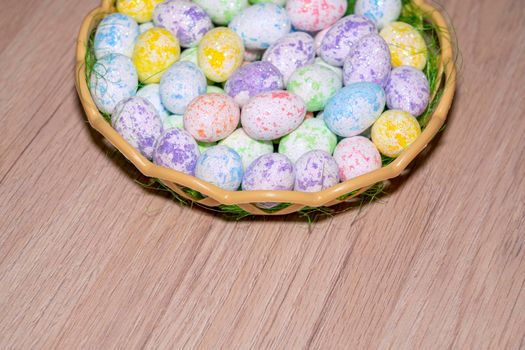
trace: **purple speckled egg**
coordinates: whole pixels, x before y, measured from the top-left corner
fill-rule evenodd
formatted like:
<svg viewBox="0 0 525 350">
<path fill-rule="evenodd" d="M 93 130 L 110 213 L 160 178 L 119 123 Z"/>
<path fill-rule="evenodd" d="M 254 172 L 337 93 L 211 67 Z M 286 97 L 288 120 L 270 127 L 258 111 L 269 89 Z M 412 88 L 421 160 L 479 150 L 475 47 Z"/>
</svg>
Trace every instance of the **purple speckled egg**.
<svg viewBox="0 0 525 350">
<path fill-rule="evenodd" d="M 385 88 L 387 105 L 389 109 L 397 109 L 407 112 L 416 117 L 421 115 L 426 109 L 428 105 L 430 92 L 428 78 L 419 70 L 410 66 L 402 66 L 394 69 L 391 72 Z"/>
<path fill-rule="evenodd" d="M 241 67 L 236 70 L 228 80 L 225 85 L 225 92 L 233 98 L 235 102 L 241 106 L 245 105 L 250 98 L 262 92 L 283 89 L 283 80 L 282 75 L 278 69 L 272 64 L 266 61 L 258 61 Z"/>
<path fill-rule="evenodd" d="M 343 73 L 344 77 L 344 84 L 347 85 L 358 82 L 373 82 L 385 87 L 391 70 L 391 60 L 390 51 L 388 45 L 382 37 L 376 34 L 369 34 L 360 39 L 351 50 L 344 63 Z"/>
<path fill-rule="evenodd" d="M 190 175 L 194 175 L 196 164 L 200 154 L 197 143 L 187 131 L 176 128 L 172 128 L 165 131 L 158 140 L 156 146 L 153 158 L 154 162 L 158 165 L 176 170 Z"/>
<path fill-rule="evenodd" d="M 279 69 L 283 76 L 283 80 L 285 84 L 287 83 L 289 78 L 297 68 L 313 63 L 315 58 L 315 47 L 314 40 L 309 34 L 302 32 L 295 32 L 287 35 L 282 38 L 265 51 L 262 60 L 270 62 Z"/>
<path fill-rule="evenodd" d="M 338 165 L 339 169 L 339 176 L 342 181 L 346 181 L 370 172 L 381 168 L 382 164 L 381 156 L 375 145 L 368 138 L 361 136 L 353 136 L 342 140 L 336 147 L 334 154 L 334 158 Z"/>
<path fill-rule="evenodd" d="M 135 96 L 121 101 L 116 107 L 111 119 L 113 128 L 129 143 L 135 148 L 141 152 L 141 154 L 150 159 L 152 158 L 156 141 L 160 136 L 163 130 L 162 121 L 153 105 L 147 99 Z"/>
<path fill-rule="evenodd" d="M 205 11 L 198 5 L 192 2 L 184 0 L 168 0 L 157 5 L 154 11 L 153 20 L 156 26 L 168 29 L 171 32 L 178 38 L 182 47 L 196 47 L 202 38 L 213 26 L 211 19 Z"/>
<path fill-rule="evenodd" d="M 295 164 L 296 175 L 295 180 L 294 190 L 302 192 L 317 192 L 326 189 L 339 183 L 338 166 L 333 157 L 327 152 L 320 150 L 313 150 L 300 157 Z"/>
<path fill-rule="evenodd" d="M 276 153 L 271 153 L 262 156 L 253 161 L 246 170 L 243 177 L 242 186 L 242 190 L 292 190 L 294 186 L 295 174 L 294 164 L 284 155 Z"/>
<path fill-rule="evenodd" d="M 345 59 L 359 40 L 366 35 L 373 33 L 377 35 L 377 29 L 373 22 L 365 17 L 357 15 L 349 15 L 336 22 L 325 35 L 321 43 L 320 51 L 320 55 L 323 60 L 329 64 L 336 66 L 343 66 Z"/>
</svg>

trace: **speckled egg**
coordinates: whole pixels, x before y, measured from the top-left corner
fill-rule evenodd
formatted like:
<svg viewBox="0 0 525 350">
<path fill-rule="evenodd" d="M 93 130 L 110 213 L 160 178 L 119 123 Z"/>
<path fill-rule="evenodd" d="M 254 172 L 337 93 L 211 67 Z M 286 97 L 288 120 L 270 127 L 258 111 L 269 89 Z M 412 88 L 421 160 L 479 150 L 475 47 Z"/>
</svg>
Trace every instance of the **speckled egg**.
<svg viewBox="0 0 525 350">
<path fill-rule="evenodd" d="M 287 90 L 299 96 L 305 103 L 308 111 L 318 111 L 324 109 L 325 105 L 329 98 L 333 96 L 342 86 L 342 82 L 337 75 L 337 74 L 330 69 L 316 64 L 309 65 L 298 68 L 291 76 L 287 85 Z"/>
<path fill-rule="evenodd" d="M 195 170 L 195 176 L 200 179 L 210 183 L 225 190 L 234 191 L 238 189 L 241 185 L 244 171 L 240 156 L 233 150 L 228 147 L 221 145 L 210 147 L 201 154 L 197 162 Z"/>
<path fill-rule="evenodd" d="M 372 140 L 381 153 L 389 157 L 396 157 L 416 140 L 421 133 L 420 125 L 415 117 L 406 112 L 398 110 L 389 110 L 384 112 L 374 124 L 371 131 Z"/>
<path fill-rule="evenodd" d="M 153 160 L 155 164 L 182 172 L 190 175 L 194 175 L 196 164 L 200 154 L 196 141 L 191 136 L 187 131 L 176 128 L 172 128 L 164 131 L 160 138 L 158 139 L 153 157 Z"/>
<path fill-rule="evenodd" d="M 163 28 L 153 28 L 146 31 L 139 36 L 133 52 L 133 62 L 137 68 L 139 79 L 143 84 L 159 83 L 164 72 L 171 65 L 178 60 L 180 53 L 180 49 L 178 41 L 169 31 Z"/>
<path fill-rule="evenodd" d="M 90 79 L 90 91 L 93 99 L 98 109 L 104 113 L 112 114 L 116 105 L 122 100 L 135 95 L 138 87 L 138 81 L 137 72 L 130 58 L 119 54 L 110 54 L 105 56 L 94 64 Z"/>
<path fill-rule="evenodd" d="M 257 140 L 274 140 L 286 135 L 297 128 L 305 118 L 306 108 L 303 101 L 296 95 L 286 91 L 273 91 L 262 93 L 252 98 L 242 109 L 241 120 L 242 125 L 246 133 L 251 137 Z"/>
<path fill-rule="evenodd" d="M 294 71 L 298 68 L 313 63 L 315 58 L 315 51 L 314 40 L 309 34 L 301 32 L 294 32 L 283 37 L 266 50 L 261 60 L 271 62 L 282 73 L 284 83 L 287 84 L 289 78 Z"/>
<path fill-rule="evenodd" d="M 322 41 L 320 51 L 320 55 L 323 60 L 329 64 L 340 67 L 344 65 L 344 61 L 358 41 L 366 35 L 378 32 L 373 22 L 363 16 L 353 15 L 349 15 L 336 22 L 325 35 Z"/>
<path fill-rule="evenodd" d="M 194 63 L 197 67 L 198 65 L 198 47 L 191 47 L 193 48 L 188 48 L 182 51 L 180 55 L 179 61 L 188 61 Z"/>
<path fill-rule="evenodd" d="M 183 114 L 191 101 L 198 96 L 206 93 L 207 84 L 205 76 L 199 68 L 194 64 L 187 61 L 174 63 L 163 75 L 160 84 L 160 93 L 163 105 L 170 111 L 175 114 Z"/>
<path fill-rule="evenodd" d="M 286 4 L 286 0 L 252 0 L 248 1 L 252 4 L 265 3 L 272 3 L 278 5 L 282 7 Z"/>
<path fill-rule="evenodd" d="M 392 22 L 384 27 L 381 31 L 380 34 L 385 40 L 389 46 L 392 60 L 392 67 L 398 67 L 403 65 L 412 66 L 420 70 L 423 70 L 427 61 L 427 48 L 424 39 L 418 31 L 412 25 L 402 22 Z"/>
<path fill-rule="evenodd" d="M 330 26 L 320 31 L 315 35 L 314 39 L 315 51 L 317 55 L 320 55 L 320 50 L 322 42 L 326 34 L 329 30 L 332 27 Z"/>
<path fill-rule="evenodd" d="M 153 20 L 156 26 L 168 29 L 174 35 L 178 38 L 179 42 L 182 47 L 196 47 L 202 38 L 213 26 L 211 19 L 205 11 L 199 6 L 192 2 L 184 0 L 168 0 L 159 4 L 155 9 L 153 16 Z"/>
<path fill-rule="evenodd" d="M 141 154 L 150 159 L 152 158 L 156 141 L 162 133 L 163 129 L 161 120 L 154 106 L 147 100 L 140 97 L 134 96 L 120 102 L 116 107 L 111 120 L 113 128 L 132 146 L 138 150 Z"/>
<path fill-rule="evenodd" d="M 265 49 L 290 32 L 291 28 L 291 23 L 285 10 L 281 7 L 272 3 L 260 3 L 245 9 L 236 16 L 229 24 L 229 28 L 239 35 L 243 41 L 245 47 L 249 49 Z"/>
<path fill-rule="evenodd" d="M 336 134 L 343 137 L 348 137 L 360 134 L 374 123 L 384 110 L 386 97 L 382 88 L 379 84 L 365 82 L 350 85 L 342 89 L 327 102 L 323 115 L 323 119 L 331 130 Z"/>
<path fill-rule="evenodd" d="M 245 63 L 246 62 L 253 62 L 261 59 L 264 52 L 264 50 L 258 49 L 246 49 L 245 47 L 243 58 Z"/>
<path fill-rule="evenodd" d="M 391 68 L 391 60 L 389 48 L 383 38 L 376 34 L 369 34 L 360 39 L 351 50 L 344 63 L 344 84 L 348 85 L 359 82 L 374 82 L 384 87 L 388 79 Z"/>
<path fill-rule="evenodd" d="M 218 94 L 214 93 L 200 96 L 192 101 L 184 114 L 184 127 L 197 141 L 212 142 L 224 139 L 236 129 L 239 123 L 240 112 L 239 108 L 231 98 L 225 94 Z"/>
<path fill-rule="evenodd" d="M 367 138 L 360 136 L 355 136 L 353 137 L 345 138 L 338 144 L 334 152 L 334 157 L 339 169 L 339 177 L 342 181 L 346 181 L 370 172 L 381 168 L 382 165 L 381 156 L 375 145 Z"/>
<path fill-rule="evenodd" d="M 225 85 L 225 92 L 233 98 L 235 102 L 242 107 L 247 103 L 250 98 L 263 92 L 283 89 L 283 82 L 282 75 L 278 69 L 272 64 L 266 61 L 257 61 L 241 67 L 236 70 L 228 80 Z"/>
<path fill-rule="evenodd" d="M 343 81 L 343 69 L 339 67 L 333 66 L 329 64 L 322 60 L 322 58 L 318 57 L 316 57 L 314 63 L 330 69 L 331 70 L 336 74 L 341 81 Z"/>
<path fill-rule="evenodd" d="M 354 13 L 360 15 L 364 16 L 368 18 L 375 23 L 378 28 L 381 29 L 388 24 L 392 22 L 397 20 L 401 12 L 402 7 L 401 0 L 357 0 L 354 9 Z"/>
<path fill-rule="evenodd" d="M 116 5 L 118 12 L 123 13 L 132 17 L 136 21 L 140 23 L 148 22 L 152 20 L 152 17 L 155 6 L 164 0 L 117 0 Z"/>
<path fill-rule="evenodd" d="M 194 0 L 194 2 L 203 8 L 211 18 L 213 22 L 219 25 L 226 25 L 239 13 L 244 9 L 248 7 L 248 0 Z"/>
<path fill-rule="evenodd" d="M 94 49 L 96 58 L 100 59 L 106 55 L 112 53 L 121 54 L 130 57 L 132 56 L 135 43 L 139 35 L 139 28 L 136 22 L 130 17 L 126 15 L 118 13 L 114 13 L 105 17 L 100 23 L 97 28 L 94 40 Z"/>
<path fill-rule="evenodd" d="M 229 29 L 220 27 L 210 30 L 202 39 L 198 48 L 198 60 L 199 66 L 207 77 L 211 80 L 217 82 L 225 82 L 237 68 L 242 64 L 244 48 L 240 37 Z"/>
<path fill-rule="evenodd" d="M 300 30 L 314 32 L 322 30 L 330 26 L 342 17 L 344 16 L 347 8 L 347 0 L 287 0 L 286 9 L 292 22 L 294 28 Z"/>
<path fill-rule="evenodd" d="M 227 146 L 237 152 L 241 158 L 245 170 L 256 158 L 266 154 L 273 153 L 274 148 L 271 141 L 261 141 L 255 140 L 248 136 L 242 128 L 239 128 L 226 138 L 218 143 Z"/>
<path fill-rule="evenodd" d="M 293 163 L 284 155 L 276 153 L 271 153 L 257 158 L 246 170 L 243 177 L 242 186 L 242 190 L 292 190 L 294 186 L 295 172 Z"/>
<path fill-rule="evenodd" d="M 223 89 L 217 86 L 212 85 L 208 85 L 206 89 L 206 93 L 223 93 L 224 95 L 225 91 Z"/>
<path fill-rule="evenodd" d="M 141 34 L 146 31 L 155 27 L 154 23 L 150 21 L 151 22 L 146 22 L 139 25 L 139 30 L 140 34 Z"/>
<path fill-rule="evenodd" d="M 398 109 L 407 112 L 416 117 L 421 115 L 426 109 L 428 105 L 430 92 L 429 83 L 424 73 L 413 67 L 407 66 L 402 66 L 392 70 L 385 88 L 387 105 L 389 109 Z"/>
<path fill-rule="evenodd" d="M 180 115 L 174 114 L 173 115 L 169 115 L 162 118 L 161 117 L 164 130 L 166 130 L 171 128 L 175 128 L 184 129 L 183 116 L 184 115 Z"/>
<path fill-rule="evenodd" d="M 296 174 L 295 179 L 294 190 L 302 192 L 318 192 L 331 187 L 339 183 L 339 170 L 338 165 L 332 156 L 327 152 L 320 150 L 315 150 L 308 152 L 298 159 L 295 165 Z"/>
<path fill-rule="evenodd" d="M 145 99 L 149 101 L 155 108 L 161 119 L 166 117 L 171 114 L 164 106 L 161 101 L 160 92 L 160 88 L 159 84 L 150 84 L 146 85 L 139 90 L 136 95 Z"/>
<path fill-rule="evenodd" d="M 324 121 L 320 119 L 313 118 L 304 121 L 298 128 L 282 138 L 279 144 L 278 152 L 285 155 L 294 163 L 303 155 L 313 150 L 322 150 L 330 154 L 332 154 L 337 143 L 337 137 L 329 130 Z"/>
</svg>

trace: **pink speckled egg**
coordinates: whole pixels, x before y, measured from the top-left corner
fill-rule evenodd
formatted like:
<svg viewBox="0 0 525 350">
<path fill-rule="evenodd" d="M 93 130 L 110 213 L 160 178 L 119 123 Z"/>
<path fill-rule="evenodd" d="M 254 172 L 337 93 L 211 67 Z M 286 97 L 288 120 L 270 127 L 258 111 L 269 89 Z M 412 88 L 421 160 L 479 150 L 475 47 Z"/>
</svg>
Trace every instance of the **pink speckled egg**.
<svg viewBox="0 0 525 350">
<path fill-rule="evenodd" d="M 240 113 L 239 107 L 235 103 L 232 98 L 225 94 L 217 93 L 208 93 L 200 96 L 193 100 L 188 106 L 184 115 L 184 127 L 197 141 L 212 142 L 222 140 L 233 132 L 237 127 L 239 123 Z"/>
<path fill-rule="evenodd" d="M 342 181 L 346 181 L 370 172 L 381 168 L 382 165 L 381 156 L 377 148 L 369 139 L 362 136 L 353 136 L 355 137 L 344 138 L 336 147 L 334 154 L 334 158 L 338 165 L 339 169 L 339 176 Z"/>
<path fill-rule="evenodd" d="M 347 0 L 288 0 L 286 6 L 287 11 L 294 28 L 300 30 L 313 32 L 322 30 L 336 22 L 339 19 L 345 14 L 347 7 Z"/>
<path fill-rule="evenodd" d="M 306 111 L 306 107 L 303 101 L 296 95 L 286 91 L 274 91 L 262 93 L 254 97 L 244 106 L 241 116 L 241 123 L 246 133 L 251 137 L 257 140 L 274 140 L 286 135 L 297 128 L 301 124 L 305 117 Z"/>
</svg>

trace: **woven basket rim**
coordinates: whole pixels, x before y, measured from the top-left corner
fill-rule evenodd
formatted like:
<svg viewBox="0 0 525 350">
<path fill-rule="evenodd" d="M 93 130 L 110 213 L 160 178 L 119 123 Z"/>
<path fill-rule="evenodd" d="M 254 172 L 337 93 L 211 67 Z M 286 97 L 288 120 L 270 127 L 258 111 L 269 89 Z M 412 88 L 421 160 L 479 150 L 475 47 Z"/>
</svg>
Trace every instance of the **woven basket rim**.
<svg viewBox="0 0 525 350">
<path fill-rule="evenodd" d="M 420 136 L 391 163 L 377 170 L 341 183 L 319 192 L 311 193 L 292 191 L 263 190 L 249 191 L 227 191 L 207 182 L 181 172 L 159 166 L 148 160 L 118 134 L 99 112 L 91 96 L 85 77 L 85 58 L 87 43 L 91 32 L 94 28 L 98 19 L 105 15 L 114 11 L 114 0 L 102 0 L 101 5 L 89 13 L 82 23 L 78 37 L 76 52 L 76 85 L 79 96 L 90 125 L 100 133 L 130 161 L 145 176 L 158 179 L 186 198 L 195 200 L 181 192 L 177 185 L 193 189 L 206 196 L 200 203 L 208 206 L 225 205 L 238 205 L 242 208 L 255 214 L 266 215 L 270 214 L 255 207 L 250 203 L 267 202 L 292 203 L 290 207 L 277 214 L 288 214 L 305 206 L 316 207 L 330 205 L 341 202 L 337 198 L 352 193 L 356 195 L 379 182 L 397 177 L 437 134 L 445 122 L 454 96 L 456 85 L 456 69 L 449 25 L 438 9 L 425 0 L 412 0 L 413 4 L 425 14 L 425 18 L 439 27 L 438 37 L 441 49 L 439 78 L 445 78 L 443 93 L 437 106 Z"/>
</svg>

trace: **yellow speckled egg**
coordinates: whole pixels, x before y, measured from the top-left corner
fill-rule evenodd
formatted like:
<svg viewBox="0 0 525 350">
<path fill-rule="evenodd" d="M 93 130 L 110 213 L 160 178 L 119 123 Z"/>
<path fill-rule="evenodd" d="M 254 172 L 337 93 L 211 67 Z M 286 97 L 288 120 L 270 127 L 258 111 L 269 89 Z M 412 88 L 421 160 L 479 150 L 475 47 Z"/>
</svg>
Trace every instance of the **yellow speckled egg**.
<svg viewBox="0 0 525 350">
<path fill-rule="evenodd" d="M 155 6 L 164 0 L 117 0 L 116 5 L 118 12 L 128 15 L 136 20 L 137 22 L 142 23 L 151 21 L 153 13 Z"/>
<path fill-rule="evenodd" d="M 230 29 L 223 27 L 218 27 L 208 32 L 202 39 L 198 48 L 198 61 L 199 65 L 206 77 L 215 82 L 225 82 L 235 70 L 242 64 L 243 60 L 244 49 L 242 41 L 240 37 Z"/>
<path fill-rule="evenodd" d="M 398 110 L 388 110 L 382 114 L 374 124 L 371 133 L 372 140 L 380 152 L 386 156 L 391 157 L 396 157 L 411 144 L 414 142 L 421 133 L 420 125 L 415 117 L 406 112 Z"/>
<path fill-rule="evenodd" d="M 137 69 L 139 79 L 143 84 L 159 83 L 163 72 L 175 62 L 179 59 L 180 53 L 180 48 L 178 40 L 168 30 L 161 28 L 153 28 L 144 32 L 138 38 L 134 50 L 132 59 Z"/>
<path fill-rule="evenodd" d="M 423 37 L 414 27 L 409 24 L 402 22 L 392 22 L 384 27 L 381 31 L 380 34 L 387 43 L 390 49 L 393 68 L 405 65 L 406 66 L 412 66 L 422 71 L 427 61 L 427 47 Z"/>
</svg>

